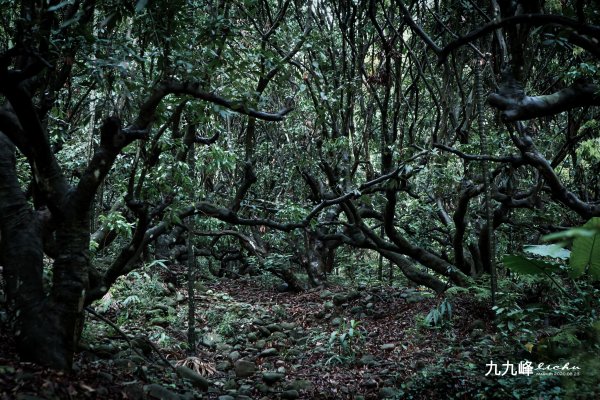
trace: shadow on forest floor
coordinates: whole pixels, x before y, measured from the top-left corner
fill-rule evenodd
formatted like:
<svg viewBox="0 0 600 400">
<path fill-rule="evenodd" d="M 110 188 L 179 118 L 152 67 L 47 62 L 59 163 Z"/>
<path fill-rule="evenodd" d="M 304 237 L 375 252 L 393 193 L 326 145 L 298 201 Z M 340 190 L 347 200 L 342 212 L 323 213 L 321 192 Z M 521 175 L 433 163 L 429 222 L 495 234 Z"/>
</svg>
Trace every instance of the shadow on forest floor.
<svg viewBox="0 0 600 400">
<path fill-rule="evenodd" d="M 425 317 L 440 305 L 441 299 L 415 289 L 380 287 L 347 290 L 337 286 L 298 294 L 280 293 L 248 279 L 224 280 L 204 286 L 199 285 L 196 296 L 197 349 L 189 358 L 185 348 L 186 339 L 187 295 L 184 289 L 171 286 L 156 303 L 143 303 L 143 293 L 131 295 L 122 301 L 106 298 L 95 307 L 132 339 L 128 342 L 108 324 L 90 315 L 74 373 L 56 372 L 18 361 L 11 349 L 11 339 L 2 332 L 0 354 L 0 399 L 184 399 L 205 398 L 225 400 L 231 399 L 396 398 L 521 398 L 510 376 L 486 377 L 490 358 L 502 363 L 509 359 L 517 363 L 524 353 L 519 349 L 510 350 L 499 344 L 488 303 L 474 296 L 456 295 L 450 300 L 453 316 L 438 328 L 429 327 Z M 171 363 L 190 367 L 178 370 L 165 366 L 165 359 Z M 147 338 L 156 346 L 145 345 Z"/>
</svg>

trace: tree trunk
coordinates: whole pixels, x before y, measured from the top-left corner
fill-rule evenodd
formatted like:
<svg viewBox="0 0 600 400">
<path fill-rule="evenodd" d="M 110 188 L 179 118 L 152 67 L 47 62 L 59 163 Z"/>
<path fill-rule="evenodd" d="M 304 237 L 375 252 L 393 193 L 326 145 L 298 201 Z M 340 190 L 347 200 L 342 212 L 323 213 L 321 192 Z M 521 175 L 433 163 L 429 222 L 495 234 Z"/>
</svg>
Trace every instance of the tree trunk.
<svg viewBox="0 0 600 400">
<path fill-rule="evenodd" d="M 74 351 L 81 332 L 83 317 L 83 302 L 88 284 L 87 269 L 89 262 L 89 220 L 84 218 L 82 223 L 71 221 L 60 224 L 56 232 L 57 248 L 61 250 L 54 263 L 52 292 L 48 295 L 44 291 L 42 282 L 43 268 L 43 251 L 42 228 L 36 212 L 31 209 L 20 187 L 16 174 L 14 148 L 4 135 L 0 133 L 0 227 L 2 237 L 11 239 L 1 241 L 0 251 L 9 309 L 11 315 L 18 352 L 23 361 L 30 361 L 60 369 L 71 369 Z"/>
<path fill-rule="evenodd" d="M 328 243 L 321 240 L 313 233 L 307 230 L 305 233 L 305 246 L 306 256 L 300 258 L 304 268 L 306 270 L 311 286 L 316 287 L 324 285 L 327 280 L 327 274 L 331 273 L 333 269 L 335 250 L 326 244 Z"/>
</svg>

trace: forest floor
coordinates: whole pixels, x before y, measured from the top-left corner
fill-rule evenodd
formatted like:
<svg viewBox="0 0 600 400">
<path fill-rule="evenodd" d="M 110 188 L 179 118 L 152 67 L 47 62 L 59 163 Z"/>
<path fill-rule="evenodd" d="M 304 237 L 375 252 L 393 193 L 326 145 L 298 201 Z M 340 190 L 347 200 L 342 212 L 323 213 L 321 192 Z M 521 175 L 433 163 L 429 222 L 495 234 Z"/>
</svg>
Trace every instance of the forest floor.
<svg viewBox="0 0 600 400">
<path fill-rule="evenodd" d="M 187 294 L 184 288 L 164 285 L 160 300 L 154 303 L 144 302 L 156 287 L 148 287 L 148 293 L 133 294 L 118 301 L 108 296 L 95 307 L 101 318 L 90 314 L 73 373 L 59 372 L 17 361 L 9 336 L 2 332 L 0 339 L 0 399 L 187 399 L 202 398 L 226 400 L 239 399 L 279 399 L 476 398 L 493 398 L 485 391 L 493 391 L 498 398 L 519 398 L 517 393 L 501 392 L 512 384 L 490 384 L 486 364 L 491 358 L 514 357 L 518 351 L 511 355 L 498 353 L 489 304 L 472 295 L 452 297 L 452 322 L 434 329 L 424 321 L 432 309 L 438 309 L 442 299 L 413 288 L 367 287 L 345 288 L 338 286 L 296 294 L 282 293 L 250 279 L 243 278 L 234 280 L 224 279 L 199 286 L 195 296 L 198 345 L 191 355 L 186 351 L 187 331 Z M 118 325 L 118 331 L 102 318 Z"/>
</svg>

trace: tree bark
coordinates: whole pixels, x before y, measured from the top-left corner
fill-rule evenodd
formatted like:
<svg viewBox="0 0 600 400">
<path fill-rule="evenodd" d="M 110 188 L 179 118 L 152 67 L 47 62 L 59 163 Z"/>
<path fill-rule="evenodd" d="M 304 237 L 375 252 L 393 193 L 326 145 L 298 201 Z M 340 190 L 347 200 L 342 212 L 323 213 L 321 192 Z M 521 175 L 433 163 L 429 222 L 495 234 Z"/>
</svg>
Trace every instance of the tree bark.
<svg viewBox="0 0 600 400">
<path fill-rule="evenodd" d="M 19 185 L 15 168 L 14 145 L 0 132 L 0 226 L 3 239 L 0 249 L 4 278 L 7 285 L 7 299 L 13 320 L 13 325 L 18 351 L 22 359 L 62 369 L 70 369 L 76 344 L 81 329 L 83 301 L 87 280 L 89 230 L 82 232 L 80 227 L 64 223 L 57 231 L 57 243 L 62 252 L 55 261 L 53 292 L 49 296 L 44 293 L 42 281 L 43 267 L 43 251 L 42 230 L 36 213 L 29 205 Z"/>
<path fill-rule="evenodd" d="M 507 121 L 513 121 L 526 120 L 541 117 L 554 115 L 574 108 L 600 104 L 599 86 L 592 84 L 576 84 L 549 95 L 533 96 L 512 96 L 512 93 L 494 93 L 489 95 L 488 102 L 493 106 L 501 110 L 503 119 Z"/>
</svg>

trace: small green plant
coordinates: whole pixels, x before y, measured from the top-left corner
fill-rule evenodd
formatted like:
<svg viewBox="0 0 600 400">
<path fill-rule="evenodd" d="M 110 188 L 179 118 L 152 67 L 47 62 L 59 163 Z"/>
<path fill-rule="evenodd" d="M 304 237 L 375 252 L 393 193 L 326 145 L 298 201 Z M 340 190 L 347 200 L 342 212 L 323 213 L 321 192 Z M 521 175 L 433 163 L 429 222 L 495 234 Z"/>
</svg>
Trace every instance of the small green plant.
<svg viewBox="0 0 600 400">
<path fill-rule="evenodd" d="M 223 314 L 221 312 L 214 310 L 208 310 L 205 314 L 204 316 L 206 320 L 207 325 L 211 327 L 217 326 L 221 321 L 222 317 Z"/>
<path fill-rule="evenodd" d="M 452 318 L 452 306 L 450 302 L 445 298 L 440 304 L 432 309 L 425 318 L 425 324 L 430 327 L 439 328 L 448 325 Z"/>
<path fill-rule="evenodd" d="M 216 332 L 224 336 L 229 337 L 234 336 L 237 330 L 234 324 L 238 319 L 237 314 L 230 312 L 226 312 L 220 319 L 218 326 L 216 328 Z"/>
<path fill-rule="evenodd" d="M 496 315 L 495 321 L 499 333 L 509 341 L 518 343 L 524 346 L 527 351 L 531 351 L 531 344 L 535 341 L 536 333 L 543 321 L 544 310 L 537 307 L 531 307 L 523 308 L 516 304 L 506 302 L 502 302 L 503 304 L 494 306 L 492 309 Z"/>
<path fill-rule="evenodd" d="M 355 320 L 352 320 L 348 323 L 344 320 L 340 325 L 338 329 L 334 330 L 330 335 L 328 343 L 329 347 L 335 354 L 327 360 L 326 364 L 333 363 L 341 364 L 354 361 L 356 355 L 365 341 L 365 331 L 360 322 Z"/>
</svg>

